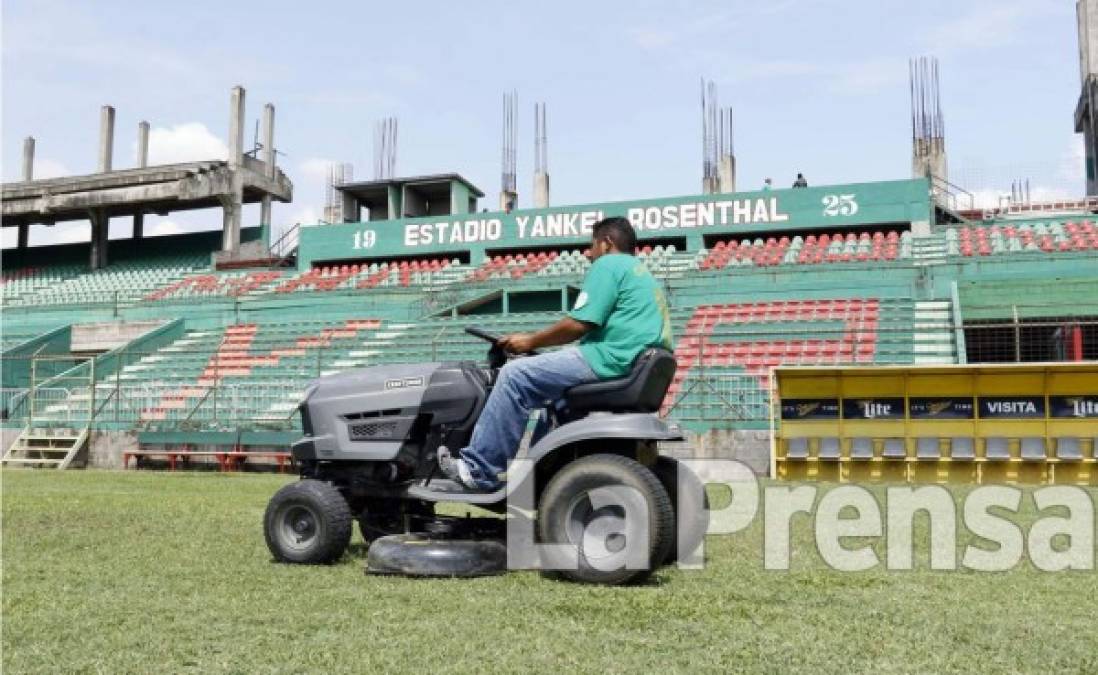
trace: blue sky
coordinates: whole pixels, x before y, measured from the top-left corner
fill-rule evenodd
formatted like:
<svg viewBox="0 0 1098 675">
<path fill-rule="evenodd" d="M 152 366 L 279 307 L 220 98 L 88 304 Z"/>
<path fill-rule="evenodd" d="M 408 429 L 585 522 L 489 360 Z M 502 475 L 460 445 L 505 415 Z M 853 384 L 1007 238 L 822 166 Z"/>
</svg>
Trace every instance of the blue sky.
<svg viewBox="0 0 1098 675">
<path fill-rule="evenodd" d="M 783 186 L 802 170 L 813 184 L 903 178 L 911 173 L 907 58 L 935 54 L 940 60 L 951 177 L 981 194 L 1008 191 L 1013 178 L 1030 178 L 1040 194 L 1082 194 L 1082 144 L 1071 128 L 1079 81 L 1074 2 L 1066 0 L 844 0 L 553 2 L 309 2 L 83 2 L 4 0 L 2 23 L 3 179 L 17 179 L 22 137 L 36 136 L 38 175 L 88 173 L 95 169 L 99 105 L 117 107 L 115 167 L 133 166 L 137 122 L 145 118 L 154 126 L 152 160 L 198 159 L 221 151 L 227 131 L 229 87 L 246 86 L 249 134 L 264 101 L 277 105 L 276 138 L 282 164 L 296 185 L 294 204 L 275 206 L 275 224 L 314 220 L 323 204 L 324 167 L 331 161 L 352 162 L 358 178 L 371 178 L 372 125 L 381 116 L 396 115 L 400 122 L 398 175 L 459 170 L 488 193 L 487 206 L 495 205 L 499 186 L 500 99 L 503 89 L 518 89 L 520 99 L 519 206 L 530 205 L 533 155 L 533 101 L 547 101 L 552 203 L 562 204 L 696 193 L 700 183 L 699 77 L 716 81 L 722 104 L 734 107 L 740 188 L 755 189 L 767 175 Z M 174 217 L 158 226 L 164 232 L 221 222 L 217 212 Z M 58 227 L 36 240 L 86 238 L 86 227 Z"/>
</svg>

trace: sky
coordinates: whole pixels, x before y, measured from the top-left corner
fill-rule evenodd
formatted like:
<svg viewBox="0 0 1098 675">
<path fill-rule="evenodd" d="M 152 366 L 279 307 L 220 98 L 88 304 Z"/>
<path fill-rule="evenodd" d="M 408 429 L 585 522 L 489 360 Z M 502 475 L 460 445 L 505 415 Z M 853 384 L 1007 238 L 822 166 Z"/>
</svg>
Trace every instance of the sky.
<svg viewBox="0 0 1098 675">
<path fill-rule="evenodd" d="M 387 115 L 399 118 L 397 175 L 458 171 L 484 190 L 489 209 L 499 202 L 502 92 L 515 89 L 519 95 L 518 206 L 531 206 L 533 167 L 533 103 L 546 101 L 552 204 L 574 204 L 699 193 L 701 177 L 699 78 L 715 81 L 721 104 L 733 107 L 739 189 L 756 189 L 769 176 L 781 187 L 802 171 L 812 185 L 907 178 L 911 173 L 908 58 L 929 55 L 939 58 L 950 178 L 986 201 L 1010 190 L 1011 180 L 1030 179 L 1033 198 L 1083 195 L 1082 138 L 1073 132 L 1073 114 L 1080 87 L 1074 1 L 1066 0 L 744 0 L 489 2 L 297 2 L 4 0 L 0 20 L 0 101 L 3 180 L 18 180 L 23 137 L 36 137 L 36 177 L 91 173 L 96 167 L 99 107 L 116 106 L 114 168 L 134 166 L 138 121 L 151 123 L 150 163 L 204 159 L 225 154 L 230 87 L 239 84 L 247 89 L 247 148 L 264 102 L 275 103 L 278 160 L 295 185 L 293 204 L 274 206 L 275 227 L 315 222 L 322 213 L 326 167 L 333 162 L 353 163 L 356 179 L 372 179 L 373 124 Z M 161 233 L 220 228 L 218 210 L 147 218 L 146 232 Z M 33 228 L 31 243 L 88 240 L 87 224 Z M 112 223 L 112 236 L 128 236 L 129 223 Z M 245 209 L 245 226 L 258 221 L 258 210 Z M 4 246 L 14 245 L 14 232 L 4 232 Z"/>
</svg>

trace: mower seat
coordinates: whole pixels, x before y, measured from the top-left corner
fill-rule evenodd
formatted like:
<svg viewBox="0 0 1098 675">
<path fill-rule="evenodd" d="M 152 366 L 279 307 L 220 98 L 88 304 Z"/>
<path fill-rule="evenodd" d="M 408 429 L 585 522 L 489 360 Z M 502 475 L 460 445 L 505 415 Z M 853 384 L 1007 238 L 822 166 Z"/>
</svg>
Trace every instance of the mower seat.
<svg viewBox="0 0 1098 675">
<path fill-rule="evenodd" d="M 648 348 L 638 355 L 627 375 L 620 378 L 578 385 L 567 390 L 564 395 L 566 409 L 574 417 L 597 411 L 622 413 L 629 412 L 652 413 L 659 409 L 675 373 L 677 365 L 672 352 L 661 348 Z"/>
</svg>

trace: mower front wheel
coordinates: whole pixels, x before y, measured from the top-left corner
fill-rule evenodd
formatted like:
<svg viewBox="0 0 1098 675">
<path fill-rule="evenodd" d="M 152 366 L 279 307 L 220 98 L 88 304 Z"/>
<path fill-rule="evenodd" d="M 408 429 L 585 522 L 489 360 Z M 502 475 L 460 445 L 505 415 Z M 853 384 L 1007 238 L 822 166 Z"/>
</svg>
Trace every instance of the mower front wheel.
<svg viewBox="0 0 1098 675">
<path fill-rule="evenodd" d="M 352 532 L 352 515 L 344 497 L 330 483 L 309 479 L 283 486 L 270 500 L 264 516 L 264 532 L 267 545 L 274 558 L 281 562 L 301 564 L 326 564 L 339 560 L 349 544 Z"/>
</svg>

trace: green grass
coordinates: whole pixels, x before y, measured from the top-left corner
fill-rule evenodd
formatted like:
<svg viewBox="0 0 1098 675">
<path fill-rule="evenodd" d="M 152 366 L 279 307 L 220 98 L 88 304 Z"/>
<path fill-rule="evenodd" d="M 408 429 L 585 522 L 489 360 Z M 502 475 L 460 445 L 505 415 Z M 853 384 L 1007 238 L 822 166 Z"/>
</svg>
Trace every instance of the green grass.
<svg viewBox="0 0 1098 675">
<path fill-rule="evenodd" d="M 11 470 L 3 473 L 3 672 L 295 672 L 492 671 L 565 672 L 709 671 L 822 672 L 1098 672 L 1098 579 L 1094 572 L 1045 574 L 1026 566 L 1006 574 L 872 571 L 850 575 L 827 570 L 817 555 L 807 517 L 795 522 L 792 572 L 763 570 L 761 517 L 748 532 L 709 539 L 709 565 L 702 573 L 666 569 L 649 585 L 633 588 L 589 587 L 547 580 L 530 571 L 474 580 L 422 580 L 365 576 L 360 543 L 337 566 L 305 567 L 272 564 L 262 538 L 261 517 L 268 498 L 287 478 L 278 476 Z M 1033 520 L 1032 501 L 1027 511 L 1020 520 Z"/>
</svg>

